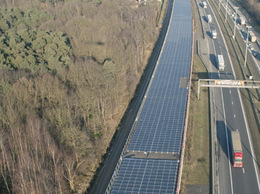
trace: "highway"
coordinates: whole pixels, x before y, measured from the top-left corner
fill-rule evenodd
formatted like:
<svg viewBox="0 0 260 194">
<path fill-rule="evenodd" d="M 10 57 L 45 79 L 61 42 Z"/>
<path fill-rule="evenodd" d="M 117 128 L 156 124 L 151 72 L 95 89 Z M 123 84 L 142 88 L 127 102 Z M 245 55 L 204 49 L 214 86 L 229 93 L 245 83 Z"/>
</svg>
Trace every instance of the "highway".
<svg viewBox="0 0 260 194">
<path fill-rule="evenodd" d="M 259 180 L 256 164 L 254 161 L 254 156 L 252 146 L 250 141 L 250 137 L 244 110 L 241 101 L 241 95 L 238 89 L 231 89 L 227 88 L 223 89 L 215 88 L 211 90 L 211 99 L 214 127 L 215 125 L 215 140 L 217 145 L 215 158 L 216 160 L 216 166 L 215 193 L 228 194 L 260 193 Z M 203 28 L 205 32 L 205 40 L 202 40 L 200 45 L 201 49 L 202 57 L 210 73 L 210 79 L 236 79 L 233 68 L 227 48 L 215 17 L 209 4 L 207 8 L 203 8 L 202 1 L 198 1 L 199 5 L 199 9 L 202 19 Z M 232 130 L 238 130 L 240 131 L 244 157 L 243 160 L 243 168 L 235 168 L 232 166 L 231 159 L 230 142 L 231 138 L 230 134 Z M 223 72 L 218 72 L 215 56 L 221 53 L 224 57 L 225 64 L 226 66 Z M 217 39 L 213 40 L 210 32 L 214 27 L 217 31 Z M 209 14 L 213 15 L 213 21 L 209 24 L 205 16 Z"/>
<path fill-rule="evenodd" d="M 235 34 L 237 39 L 243 41 L 243 50 L 247 49 L 246 48 L 246 43 L 248 38 L 248 55 L 251 55 L 253 62 L 253 63 L 256 67 L 258 69 L 258 73 L 260 73 L 260 44 L 259 46 L 257 42 L 251 42 L 248 36 L 248 32 L 251 31 L 254 33 L 258 40 L 259 42 L 259 35 L 255 30 L 250 24 L 250 23 L 246 17 L 241 11 L 239 7 L 236 3 L 232 1 L 228 1 L 228 7 L 226 4 L 227 1 L 222 1 L 220 5 L 226 8 L 227 7 L 227 14 L 228 12 L 227 17 L 230 17 L 231 20 L 227 20 L 230 24 L 232 20 L 232 24 L 231 25 L 234 30 L 235 20 L 236 22 L 236 32 Z M 241 24 L 239 20 L 240 17 L 243 17 L 245 20 L 245 25 L 241 25 Z M 236 10 L 237 8 L 237 12 Z"/>
</svg>

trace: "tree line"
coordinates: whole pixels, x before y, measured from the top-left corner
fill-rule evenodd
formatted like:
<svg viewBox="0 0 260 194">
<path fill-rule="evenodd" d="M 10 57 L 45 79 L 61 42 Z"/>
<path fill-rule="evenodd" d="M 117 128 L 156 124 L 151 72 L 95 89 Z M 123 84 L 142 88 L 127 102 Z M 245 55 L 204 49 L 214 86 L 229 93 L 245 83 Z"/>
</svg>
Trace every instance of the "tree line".
<svg viewBox="0 0 260 194">
<path fill-rule="evenodd" d="M 245 0 L 247 1 L 236 0 L 240 3 L 238 4 L 241 4 L 255 21 L 259 26 L 260 24 L 260 1 L 258 0 Z"/>
<path fill-rule="evenodd" d="M 0 23 L 0 193 L 81 193 L 85 192 L 105 152 L 131 98 L 159 33 L 156 27 L 156 12 L 160 5 L 156 2 L 142 6 L 137 6 L 134 1 L 110 0 L 14 0 L 10 1 L 0 0 Z"/>
</svg>

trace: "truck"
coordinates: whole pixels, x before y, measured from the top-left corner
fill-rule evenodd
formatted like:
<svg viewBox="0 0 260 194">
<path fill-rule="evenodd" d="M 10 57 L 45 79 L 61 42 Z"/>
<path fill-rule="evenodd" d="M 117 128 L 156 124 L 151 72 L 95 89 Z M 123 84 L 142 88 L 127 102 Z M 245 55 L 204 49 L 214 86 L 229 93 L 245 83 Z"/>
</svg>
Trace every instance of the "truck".
<svg viewBox="0 0 260 194">
<path fill-rule="evenodd" d="M 249 40 L 252 42 L 256 42 L 256 38 L 255 34 L 251 31 L 249 33 Z"/>
<path fill-rule="evenodd" d="M 207 4 L 206 1 L 203 1 L 203 8 L 207 8 Z"/>
<path fill-rule="evenodd" d="M 223 55 L 217 55 L 217 62 L 218 68 L 220 71 L 224 71 L 225 66 L 224 61 Z"/>
<path fill-rule="evenodd" d="M 243 153 L 241 141 L 240 134 L 238 130 L 234 131 L 232 131 L 231 134 L 232 144 L 231 148 L 232 152 L 232 162 L 234 167 L 243 167 Z"/>
<path fill-rule="evenodd" d="M 207 19 L 208 23 L 212 23 L 212 17 L 209 13 L 209 15 L 207 15 Z"/>
<path fill-rule="evenodd" d="M 212 30 L 211 34 L 213 39 L 216 39 L 217 37 L 217 33 L 216 29 L 212 29 Z"/>
<path fill-rule="evenodd" d="M 240 16 L 238 20 L 240 24 L 241 25 L 245 25 L 245 18 L 241 16 Z"/>
</svg>

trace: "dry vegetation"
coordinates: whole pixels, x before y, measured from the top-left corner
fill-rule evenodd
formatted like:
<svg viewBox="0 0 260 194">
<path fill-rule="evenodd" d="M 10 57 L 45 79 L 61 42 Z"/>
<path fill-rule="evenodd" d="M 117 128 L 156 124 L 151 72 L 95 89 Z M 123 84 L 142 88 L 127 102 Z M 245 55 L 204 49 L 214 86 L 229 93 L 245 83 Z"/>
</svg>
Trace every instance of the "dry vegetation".
<svg viewBox="0 0 260 194">
<path fill-rule="evenodd" d="M 186 144 L 184 160 L 184 164 L 182 182 L 181 193 L 185 193 L 187 185 L 210 185 L 210 137 L 209 114 L 208 89 L 202 88 L 200 92 L 200 100 L 197 99 L 198 79 L 208 79 L 208 73 L 200 59 L 198 55 L 194 55 L 193 64 L 193 69 L 191 87 L 191 94 L 190 99 L 191 103 L 189 109 L 189 119 L 187 131 Z"/>
<path fill-rule="evenodd" d="M 158 34 L 156 27 L 156 16 L 159 5 L 136 6 L 135 1 L 109 0 L 0 0 L 0 46 L 0 189 L 0 193 L 83 193 L 87 188 L 111 139 L 127 105 L 133 94 L 146 63 L 147 51 L 151 51 Z"/>
<path fill-rule="evenodd" d="M 258 0 L 234 0 L 236 1 L 251 15 L 252 19 L 254 19 L 257 24 L 260 25 L 260 1 Z"/>
</svg>

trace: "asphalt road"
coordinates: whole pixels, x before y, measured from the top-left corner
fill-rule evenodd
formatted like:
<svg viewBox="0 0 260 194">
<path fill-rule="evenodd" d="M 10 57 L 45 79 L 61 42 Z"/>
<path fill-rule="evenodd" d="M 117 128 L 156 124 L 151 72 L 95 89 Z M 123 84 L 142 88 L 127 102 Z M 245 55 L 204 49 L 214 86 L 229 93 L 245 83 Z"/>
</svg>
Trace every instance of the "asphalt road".
<svg viewBox="0 0 260 194">
<path fill-rule="evenodd" d="M 218 193 L 225 194 L 236 193 L 234 194 L 255 193 L 260 193 L 259 186 L 259 181 L 256 170 L 256 163 L 255 165 L 253 155 L 248 129 L 246 122 L 245 114 L 242 107 L 240 93 L 237 89 L 231 89 L 227 88 L 223 89 L 217 88 L 213 88 L 211 99 L 213 106 L 215 119 L 214 119 L 216 127 L 216 140 L 218 144 L 216 158 L 218 164 L 216 168 L 218 172 L 217 175 Z M 215 18 L 209 6 L 205 9 L 200 6 L 199 8 L 201 12 L 202 20 L 205 32 L 205 36 L 207 45 L 202 45 L 208 48 L 208 64 L 207 64 L 211 79 L 234 79 L 235 77 L 231 62 L 230 63 L 228 52 Z M 232 130 L 239 130 L 241 135 L 241 139 L 243 147 L 244 158 L 243 160 L 244 164 L 243 168 L 234 168 L 231 163 L 230 138 L 231 140 L 230 134 Z M 218 54 L 222 54 L 224 58 L 226 66 L 224 72 L 219 72 L 216 63 L 215 56 Z M 213 28 L 216 28 L 218 34 L 217 39 L 213 40 L 210 33 Z M 206 18 L 207 13 L 213 15 L 213 22 L 209 24 Z"/>
</svg>

